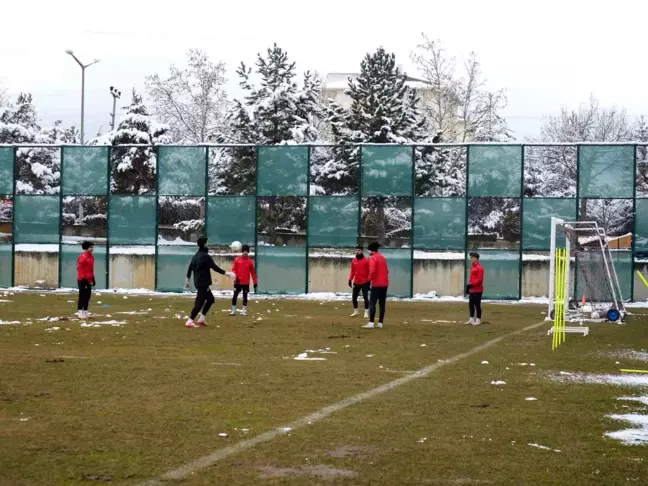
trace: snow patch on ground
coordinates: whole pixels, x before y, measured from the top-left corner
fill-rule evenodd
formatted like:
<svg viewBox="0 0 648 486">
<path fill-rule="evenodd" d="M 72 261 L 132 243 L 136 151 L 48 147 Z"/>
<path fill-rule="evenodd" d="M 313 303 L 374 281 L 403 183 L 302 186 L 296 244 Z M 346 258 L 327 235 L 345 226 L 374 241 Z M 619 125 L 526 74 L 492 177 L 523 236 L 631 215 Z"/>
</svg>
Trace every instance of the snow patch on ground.
<svg viewBox="0 0 648 486">
<path fill-rule="evenodd" d="M 560 376 L 552 378 L 557 381 L 568 382 L 596 384 L 603 384 L 619 386 L 638 387 L 648 387 L 648 375 L 616 375 L 596 374 L 576 373 L 560 372 Z"/>
<path fill-rule="evenodd" d="M 109 321 L 104 321 L 86 322 L 82 322 L 80 326 L 83 327 L 100 327 L 104 325 L 110 325 L 108 326 L 118 327 L 124 324 L 126 324 L 126 321 L 123 321 L 111 320 Z"/>
<path fill-rule="evenodd" d="M 0 325 L 19 325 L 22 323 L 19 321 L 4 321 L 0 320 Z"/>
<path fill-rule="evenodd" d="M 612 432 L 606 432 L 605 436 L 621 441 L 624 445 L 644 445 L 648 443 L 648 415 L 634 414 L 611 414 L 607 416 L 612 419 L 627 422 L 636 427 L 626 429 Z"/>
<path fill-rule="evenodd" d="M 538 448 L 543 450 L 547 450 L 557 452 L 562 452 L 562 451 L 558 449 L 554 449 L 550 447 L 540 445 L 536 443 L 529 443 L 528 445 L 532 447 Z"/>
<path fill-rule="evenodd" d="M 648 352 L 644 351 L 640 351 L 628 349 L 629 350 L 621 350 L 608 354 L 613 357 L 637 361 L 648 361 Z"/>
<path fill-rule="evenodd" d="M 507 382 L 500 380 L 496 380 L 498 381 L 491 381 L 490 385 L 505 385 L 506 383 Z"/>
</svg>

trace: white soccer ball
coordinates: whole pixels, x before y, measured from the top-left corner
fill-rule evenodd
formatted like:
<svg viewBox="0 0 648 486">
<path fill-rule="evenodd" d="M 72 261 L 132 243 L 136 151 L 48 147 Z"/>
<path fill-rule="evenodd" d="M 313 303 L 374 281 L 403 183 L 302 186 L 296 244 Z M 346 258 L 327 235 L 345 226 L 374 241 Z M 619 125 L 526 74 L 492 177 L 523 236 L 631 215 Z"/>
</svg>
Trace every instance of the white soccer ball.
<svg viewBox="0 0 648 486">
<path fill-rule="evenodd" d="M 599 319 L 600 317 L 600 316 L 599 312 L 595 311 L 594 310 L 591 314 L 591 318 L 594 319 Z"/>
<path fill-rule="evenodd" d="M 235 241 L 231 243 L 230 247 L 233 251 L 237 252 L 241 251 L 242 247 L 242 243 L 238 241 Z"/>
</svg>

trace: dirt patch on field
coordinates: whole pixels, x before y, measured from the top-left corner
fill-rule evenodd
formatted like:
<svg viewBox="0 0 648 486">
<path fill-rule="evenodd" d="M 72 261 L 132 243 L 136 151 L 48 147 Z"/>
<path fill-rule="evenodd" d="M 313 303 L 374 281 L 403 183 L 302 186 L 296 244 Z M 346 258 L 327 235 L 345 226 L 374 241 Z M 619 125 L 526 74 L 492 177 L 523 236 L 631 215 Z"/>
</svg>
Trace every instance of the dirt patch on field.
<svg viewBox="0 0 648 486">
<path fill-rule="evenodd" d="M 370 447 L 354 446 L 349 445 L 345 445 L 332 450 L 328 451 L 328 455 L 335 458 L 346 458 L 351 457 L 366 456 L 370 455 L 375 452 L 374 448 Z"/>
</svg>

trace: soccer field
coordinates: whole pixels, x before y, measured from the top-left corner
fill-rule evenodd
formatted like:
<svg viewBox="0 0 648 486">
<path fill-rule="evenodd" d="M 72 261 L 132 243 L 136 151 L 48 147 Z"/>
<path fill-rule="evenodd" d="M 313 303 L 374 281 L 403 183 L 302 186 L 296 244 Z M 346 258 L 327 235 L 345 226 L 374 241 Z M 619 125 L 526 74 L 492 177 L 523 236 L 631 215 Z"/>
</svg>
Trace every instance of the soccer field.
<svg viewBox="0 0 648 486">
<path fill-rule="evenodd" d="M 88 328 L 74 317 L 76 293 L 1 293 L 0 302 L 0 485 L 146 484 L 229 485 L 284 484 L 396 485 L 533 484 L 589 485 L 646 484 L 648 450 L 627 440 L 648 440 L 648 415 L 642 415 L 648 400 L 648 375 L 620 373 L 620 368 L 646 369 L 647 309 L 634 308 L 625 325 L 590 324 L 590 336 L 567 335 L 567 341 L 553 352 L 541 305 L 484 303 L 484 326 L 465 326 L 466 303 L 389 301 L 385 330 L 359 329 L 365 321 L 350 318 L 349 302 L 251 298 L 248 317 L 228 317 L 229 301 L 218 298 L 205 329 L 185 329 L 183 321 L 193 301 L 182 296 L 128 295 L 105 292 L 93 296 L 94 325 Z M 618 398 L 643 396 L 643 402 Z M 617 438 L 605 434 L 622 431 Z"/>
</svg>

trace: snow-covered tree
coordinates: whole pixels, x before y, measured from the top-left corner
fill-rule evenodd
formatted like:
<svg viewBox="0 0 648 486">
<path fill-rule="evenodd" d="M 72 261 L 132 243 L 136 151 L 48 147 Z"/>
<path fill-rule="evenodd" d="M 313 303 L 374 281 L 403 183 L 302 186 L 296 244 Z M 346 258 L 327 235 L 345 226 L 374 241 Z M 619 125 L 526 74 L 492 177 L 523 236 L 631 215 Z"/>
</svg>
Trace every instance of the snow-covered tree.
<svg viewBox="0 0 648 486">
<path fill-rule="evenodd" d="M 115 131 L 93 142 L 99 144 L 108 144 L 113 146 L 111 153 L 111 169 L 112 173 L 111 190 L 116 193 L 131 193 L 136 195 L 154 191 L 156 168 L 154 145 L 171 143 L 167 133 L 169 127 L 154 122 L 142 100 L 142 97 L 133 90 L 131 103 L 126 114 Z M 138 144 L 148 145 L 148 147 L 121 147 L 121 145 Z"/>
<path fill-rule="evenodd" d="M 306 231 L 306 198 L 302 197 L 263 197 L 258 199 L 258 221 L 257 221 L 259 232 L 267 235 L 265 239 L 267 244 L 277 244 L 277 232 L 294 233 L 300 233 L 304 234 Z"/>
<path fill-rule="evenodd" d="M 242 62 L 237 71 L 241 88 L 245 94 L 242 99 L 236 99 L 228 116 L 229 128 L 227 133 L 216 135 L 215 141 L 223 143 L 266 145 L 305 143 L 313 141 L 317 138 L 319 124 L 322 117 L 319 99 L 321 88 L 320 79 L 309 72 L 305 72 L 301 85 L 297 83 L 295 63 L 289 61 L 288 53 L 276 45 L 267 49 L 266 55 L 258 54 L 254 71 Z M 216 174 L 221 181 L 213 188 L 220 193 L 247 194 L 254 193 L 255 165 L 254 147 L 224 151 L 224 156 L 219 157 L 220 165 Z M 259 83 L 254 82 L 253 75 L 259 78 Z"/>
<path fill-rule="evenodd" d="M 500 114 L 507 104 L 505 90 L 488 91 L 481 67 L 476 54 L 472 51 L 465 59 L 462 67 L 458 70 L 456 59 L 448 54 L 439 41 L 431 40 L 424 34 L 421 42 L 411 57 L 423 78 L 428 82 L 432 89 L 428 96 L 426 111 L 430 129 L 435 133 L 441 133 L 445 140 L 453 142 L 492 141 L 507 141 L 511 139 L 511 133 L 504 118 Z"/>
<path fill-rule="evenodd" d="M 559 115 L 546 117 L 542 125 L 539 139 L 533 141 L 545 143 L 614 142 L 630 141 L 634 138 L 633 127 L 625 109 L 602 107 L 596 98 L 592 95 L 586 104 L 581 104 L 577 111 L 563 107 Z M 527 149 L 525 160 L 525 195 L 530 196 L 575 196 L 577 173 L 577 152 L 574 147 L 558 146 L 542 146 Z M 587 215 L 583 206 L 580 214 Z"/>
<path fill-rule="evenodd" d="M 64 128 L 59 120 L 51 127 L 40 127 L 31 95 L 21 93 L 14 104 L 9 104 L 0 110 L 0 144 L 40 144 L 77 143 L 77 132 L 74 127 Z M 16 187 L 19 194 L 54 194 L 59 192 L 60 184 L 60 149 L 44 147 L 21 147 L 16 152 L 17 182 Z"/>
<path fill-rule="evenodd" d="M 354 80 L 350 79 L 346 93 L 351 99 L 351 105 L 348 110 L 334 102 L 330 103 L 327 110 L 329 124 L 334 141 L 341 146 L 336 148 L 331 159 L 316 161 L 315 184 L 325 192 L 334 194 L 339 193 L 348 186 L 351 179 L 356 176 L 359 164 L 360 148 L 349 144 L 367 143 L 384 144 L 411 144 L 427 142 L 426 121 L 420 110 L 420 96 L 406 84 L 407 76 L 397 67 L 395 55 L 380 47 L 373 53 L 368 53 L 361 63 L 360 75 Z M 375 219 L 377 238 L 382 242 L 388 235 L 390 227 L 395 226 L 397 221 L 404 221 L 408 219 L 399 205 L 390 206 L 385 198 L 376 198 Z M 416 151 L 417 165 L 425 165 L 430 163 L 430 151 Z"/>
<path fill-rule="evenodd" d="M 155 116 L 170 127 L 169 135 L 172 142 L 198 144 L 208 142 L 225 129 L 224 119 L 228 106 L 227 96 L 224 88 L 226 69 L 224 62 L 213 63 L 204 51 L 192 48 L 187 54 L 187 68 L 179 68 L 174 65 L 170 65 L 168 77 L 164 78 L 157 74 L 146 76 L 146 86 Z"/>
</svg>

